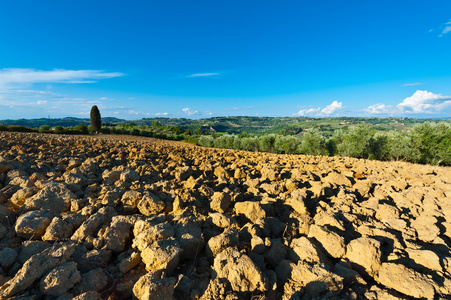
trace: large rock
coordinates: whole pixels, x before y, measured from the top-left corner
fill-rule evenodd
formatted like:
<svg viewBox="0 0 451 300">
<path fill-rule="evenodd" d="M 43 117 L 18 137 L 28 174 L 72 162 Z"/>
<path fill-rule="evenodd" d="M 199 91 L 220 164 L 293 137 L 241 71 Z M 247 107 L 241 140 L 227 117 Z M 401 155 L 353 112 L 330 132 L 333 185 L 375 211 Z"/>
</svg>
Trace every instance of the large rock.
<svg viewBox="0 0 451 300">
<path fill-rule="evenodd" d="M 305 202 L 307 197 L 307 192 L 306 194 L 305 190 L 297 189 L 298 190 L 294 190 L 291 194 L 291 197 L 288 199 L 287 204 L 291 206 L 295 212 L 296 211 L 299 214 L 307 214 L 308 210 Z"/>
<path fill-rule="evenodd" d="M 45 233 L 42 237 L 42 240 L 47 241 L 58 241 L 66 239 L 70 237 L 73 231 L 73 225 L 63 220 L 62 218 L 58 217 L 54 217 L 49 225 L 46 229 Z"/>
<path fill-rule="evenodd" d="M 346 257 L 352 264 L 354 269 L 365 275 L 374 276 L 378 271 L 381 265 L 381 243 L 374 239 L 367 237 L 362 237 L 351 241 L 347 246 Z"/>
<path fill-rule="evenodd" d="M 81 279 L 79 283 L 72 289 L 76 295 L 88 292 L 99 292 L 103 290 L 107 286 L 108 282 L 108 277 L 103 268 L 96 268 L 86 273 L 81 275 Z"/>
<path fill-rule="evenodd" d="M 293 268 L 291 274 L 292 280 L 298 283 L 301 287 L 305 287 L 311 296 L 316 296 L 326 292 L 337 297 L 343 288 L 343 278 L 329 271 L 327 267 L 320 263 L 312 263 L 304 261 L 299 261 L 297 265 Z"/>
<path fill-rule="evenodd" d="M 68 262 L 54 268 L 47 274 L 41 278 L 40 285 L 40 289 L 43 294 L 57 297 L 62 295 L 72 288 L 75 284 L 79 282 L 81 278 L 79 271 L 77 269 L 77 263 L 73 262 Z"/>
<path fill-rule="evenodd" d="M 241 214 L 245 215 L 248 219 L 255 223 L 259 218 L 264 218 L 266 217 L 266 213 L 263 209 L 260 203 L 252 201 L 247 201 L 243 202 L 239 202 L 235 203 L 235 210 L 236 214 Z"/>
<path fill-rule="evenodd" d="M 229 281 L 233 290 L 238 292 L 267 291 L 267 278 L 248 256 L 239 252 L 233 248 L 229 247 L 217 255 L 214 260 L 213 268 L 216 272 L 218 278 L 224 278 Z"/>
<path fill-rule="evenodd" d="M 175 230 L 175 234 L 176 238 L 179 243 L 180 247 L 183 249 L 182 256 L 187 259 L 192 259 L 196 257 L 202 249 L 204 245 L 204 240 L 202 234 L 201 228 L 200 228 L 194 224 L 188 224 L 177 224 Z"/>
<path fill-rule="evenodd" d="M 41 238 L 44 234 L 46 229 L 49 225 L 54 215 L 50 210 L 38 210 L 36 211 L 31 211 L 24 214 L 19 217 L 16 223 L 15 228 L 17 235 L 25 239 L 37 239 Z"/>
<path fill-rule="evenodd" d="M 178 264 L 180 259 L 180 255 L 183 250 L 180 247 L 178 243 L 174 238 L 170 240 L 162 241 L 157 241 L 142 251 L 141 256 L 143 261 L 146 266 L 146 270 L 148 271 L 165 270 L 170 274 L 174 271 Z"/>
<path fill-rule="evenodd" d="M 158 214 L 164 211 L 165 207 L 165 203 L 159 198 L 155 195 L 151 193 L 144 195 L 140 201 L 138 203 L 138 208 L 141 213 L 146 216 Z"/>
<path fill-rule="evenodd" d="M 400 264 L 392 263 L 383 263 L 380 269 L 376 280 L 381 284 L 387 287 L 409 296 L 417 298 L 421 298 L 434 299 L 435 291 L 432 281 L 426 275 L 419 273 Z"/>
<path fill-rule="evenodd" d="M 37 280 L 48 271 L 61 264 L 66 262 L 72 254 L 75 248 L 66 246 L 61 246 L 54 249 L 50 249 L 38 254 L 34 255 L 28 260 L 25 263 L 13 278 L 0 287 L 0 298 L 3 299 L 14 296 L 18 293 L 26 290 Z"/>
<path fill-rule="evenodd" d="M 224 230 L 224 232 L 218 235 L 211 238 L 208 242 L 205 249 L 206 255 L 210 257 L 214 257 L 228 247 L 232 247 L 238 245 L 239 239 L 237 230 L 232 227 Z"/>
<path fill-rule="evenodd" d="M 170 224 L 166 222 L 151 226 L 147 227 L 145 221 L 137 221 L 133 230 L 135 237 L 133 241 L 132 247 L 137 248 L 142 251 L 157 241 L 161 241 L 170 239 L 170 238 L 174 237 L 174 230 Z M 145 228 L 148 229 L 141 230 Z"/>
<path fill-rule="evenodd" d="M 95 232 L 102 223 L 113 216 L 117 214 L 112 207 L 107 206 L 102 208 L 96 213 L 90 216 L 74 233 L 70 239 L 74 241 L 82 242 L 89 236 L 93 236 Z"/>
<path fill-rule="evenodd" d="M 13 265 L 18 255 L 17 251 L 14 249 L 7 247 L 0 251 L 0 267 L 6 270 Z"/>
<path fill-rule="evenodd" d="M 440 229 L 436 226 L 437 220 L 436 218 L 432 216 L 423 215 L 418 217 L 413 221 L 412 220 L 411 225 L 416 231 L 419 239 L 425 242 L 432 242 L 439 235 L 440 231 Z"/>
<path fill-rule="evenodd" d="M 346 246 L 343 237 L 332 231 L 324 227 L 316 225 L 311 225 L 308 237 L 310 238 L 314 238 L 320 243 L 330 256 L 336 258 L 340 258 L 344 256 L 346 251 Z"/>
<path fill-rule="evenodd" d="M 221 192 L 215 192 L 212 197 L 211 199 L 210 206 L 211 209 L 220 213 L 225 213 L 229 207 L 232 201 L 232 200 L 231 196 L 227 193 Z"/>
<path fill-rule="evenodd" d="M 38 193 L 31 197 L 26 199 L 24 205 L 21 209 L 25 211 L 36 210 L 49 210 L 54 213 L 59 214 L 66 211 L 70 209 L 71 200 L 77 198 L 64 184 L 58 183 L 50 182 L 43 187 Z"/>
<path fill-rule="evenodd" d="M 105 248 L 117 253 L 123 251 L 130 237 L 131 229 L 134 224 L 134 218 L 129 217 L 125 216 L 113 216 L 110 226 L 107 227 L 104 232 L 99 235 L 105 239 Z"/>
</svg>

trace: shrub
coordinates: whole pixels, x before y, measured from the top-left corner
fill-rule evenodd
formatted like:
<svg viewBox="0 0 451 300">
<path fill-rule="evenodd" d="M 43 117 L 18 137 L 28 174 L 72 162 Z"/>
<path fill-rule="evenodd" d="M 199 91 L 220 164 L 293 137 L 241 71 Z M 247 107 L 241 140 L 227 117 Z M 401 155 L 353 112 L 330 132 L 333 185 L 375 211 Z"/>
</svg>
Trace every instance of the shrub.
<svg viewBox="0 0 451 300">
<path fill-rule="evenodd" d="M 43 125 L 39 127 L 39 132 L 44 133 L 48 133 L 52 131 L 50 130 L 52 130 L 50 125 Z"/>
<path fill-rule="evenodd" d="M 265 152 L 270 152 L 274 153 L 275 152 L 274 143 L 275 145 L 276 135 L 274 134 L 270 134 L 266 135 L 263 135 L 259 137 L 259 150 Z"/>
<path fill-rule="evenodd" d="M 339 131 L 335 132 L 333 137 L 335 140 L 336 145 L 338 154 L 342 156 L 348 156 L 358 158 L 368 158 L 370 151 L 370 140 L 374 134 L 374 132 L 368 124 L 361 124 L 363 125 L 354 126 L 350 127 L 347 132 Z"/>
<path fill-rule="evenodd" d="M 61 126 L 55 126 L 53 129 L 54 132 L 58 134 L 62 134 L 65 133 L 65 129 Z"/>
<path fill-rule="evenodd" d="M 294 154 L 298 153 L 299 151 L 300 140 L 294 136 L 277 136 L 274 145 L 275 150 L 277 153 Z"/>
<path fill-rule="evenodd" d="M 310 128 L 303 136 L 300 148 L 301 148 L 301 153 L 305 154 L 314 155 L 328 155 L 329 153 L 327 141 L 325 137 L 320 133 L 318 129 L 314 128 Z"/>
<path fill-rule="evenodd" d="M 80 132 L 84 134 L 88 134 L 89 133 L 88 126 L 86 125 L 80 124 L 76 126 L 75 125 L 74 130 L 75 130 Z"/>
</svg>

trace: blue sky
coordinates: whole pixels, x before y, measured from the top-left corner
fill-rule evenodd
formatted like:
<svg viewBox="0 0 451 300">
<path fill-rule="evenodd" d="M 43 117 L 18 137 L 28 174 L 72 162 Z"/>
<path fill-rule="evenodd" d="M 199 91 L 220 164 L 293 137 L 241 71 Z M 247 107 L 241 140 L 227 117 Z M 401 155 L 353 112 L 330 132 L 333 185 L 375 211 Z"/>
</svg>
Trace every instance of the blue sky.
<svg viewBox="0 0 451 300">
<path fill-rule="evenodd" d="M 451 117 L 451 1 L 384 1 L 249 1 L 185 0 L 145 1 L 83 0 L 73 1 L 19 0 L 5 1 L 0 5 L 0 119 L 63 117 L 88 117 L 91 106 L 97 104 L 103 116 L 117 117 L 131 120 L 154 116 L 197 118 L 237 115 L 254 116 L 362 116 Z"/>
</svg>

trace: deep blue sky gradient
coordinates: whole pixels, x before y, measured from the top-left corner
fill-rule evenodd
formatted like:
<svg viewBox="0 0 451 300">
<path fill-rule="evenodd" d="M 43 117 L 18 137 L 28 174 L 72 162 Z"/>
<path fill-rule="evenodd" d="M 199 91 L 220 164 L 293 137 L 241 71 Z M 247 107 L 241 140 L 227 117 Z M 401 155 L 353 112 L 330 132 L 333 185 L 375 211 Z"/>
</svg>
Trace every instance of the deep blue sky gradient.
<svg viewBox="0 0 451 300">
<path fill-rule="evenodd" d="M 0 119 L 16 118 L 76 116 L 87 117 L 92 104 L 98 105 L 103 115 L 131 119 L 159 116 L 196 118 L 223 115 L 295 116 L 300 115 L 323 116 L 373 116 L 450 117 L 451 102 L 451 34 L 447 30 L 451 20 L 451 1 L 281 1 L 132 1 L 18 1 L 3 1 L 0 7 Z M 22 68 L 38 74 L 55 70 L 101 70 L 105 73 L 116 73 L 109 78 L 84 78 L 91 83 L 74 83 L 69 81 L 12 79 L 12 73 L 21 73 Z M 400 109 L 397 105 L 413 95 L 422 109 Z M 387 109 L 370 112 L 367 107 L 382 103 Z M 321 112 L 334 101 L 339 105 L 331 113 Z M 415 91 L 429 91 L 421 95 Z"/>
</svg>

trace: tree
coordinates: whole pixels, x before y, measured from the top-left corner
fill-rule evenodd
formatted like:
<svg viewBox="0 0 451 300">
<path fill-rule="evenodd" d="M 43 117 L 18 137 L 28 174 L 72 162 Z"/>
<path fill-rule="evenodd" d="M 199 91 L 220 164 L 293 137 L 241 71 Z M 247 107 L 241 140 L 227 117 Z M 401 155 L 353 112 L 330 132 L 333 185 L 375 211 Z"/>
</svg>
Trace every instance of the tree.
<svg viewBox="0 0 451 300">
<path fill-rule="evenodd" d="M 90 115 L 91 126 L 93 131 L 97 133 L 100 131 L 101 127 L 101 117 L 100 112 L 97 106 L 95 105 L 94 105 L 91 110 Z"/>
</svg>

